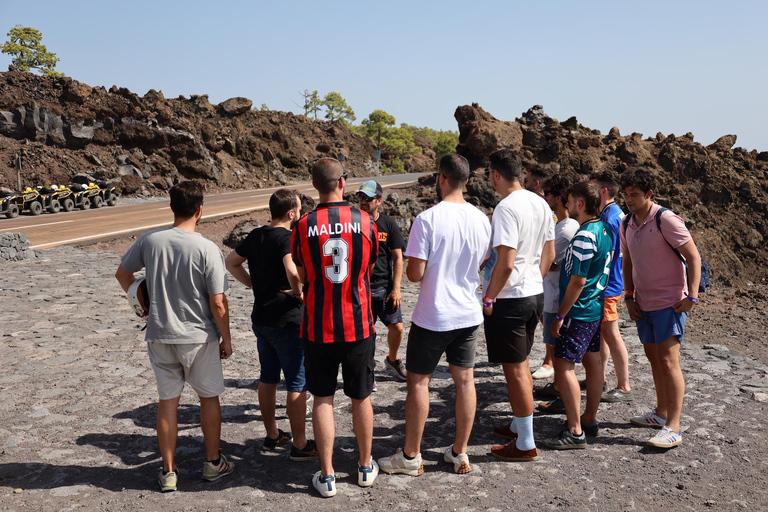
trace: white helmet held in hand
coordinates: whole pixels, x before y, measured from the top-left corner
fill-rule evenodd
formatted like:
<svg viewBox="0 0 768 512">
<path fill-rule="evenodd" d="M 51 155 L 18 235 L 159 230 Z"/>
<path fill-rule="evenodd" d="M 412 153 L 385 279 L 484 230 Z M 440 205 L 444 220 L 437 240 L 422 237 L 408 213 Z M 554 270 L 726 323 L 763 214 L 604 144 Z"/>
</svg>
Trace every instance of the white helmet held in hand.
<svg viewBox="0 0 768 512">
<path fill-rule="evenodd" d="M 129 288 L 127 294 L 128 301 L 136 314 L 141 318 L 147 317 L 149 310 L 149 301 L 147 285 L 145 276 L 141 276 L 132 283 Z"/>
</svg>

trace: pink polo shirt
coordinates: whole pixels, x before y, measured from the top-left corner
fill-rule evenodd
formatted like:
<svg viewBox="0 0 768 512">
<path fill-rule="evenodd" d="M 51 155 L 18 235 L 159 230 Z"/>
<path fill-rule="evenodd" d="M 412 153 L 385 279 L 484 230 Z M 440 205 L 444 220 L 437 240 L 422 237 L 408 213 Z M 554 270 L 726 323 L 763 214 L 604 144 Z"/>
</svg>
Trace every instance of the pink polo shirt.
<svg viewBox="0 0 768 512">
<path fill-rule="evenodd" d="M 622 225 L 620 232 L 622 254 L 630 256 L 632 264 L 632 277 L 635 288 L 635 300 L 642 311 L 655 311 L 671 307 L 686 296 L 687 289 L 684 265 L 664 240 L 665 238 L 673 247 L 678 248 L 690 241 L 692 238 L 682 219 L 670 211 L 664 212 L 661 217 L 662 234 L 658 232 L 655 216 L 660 206 L 654 203 L 642 225 L 638 226 L 634 214 L 631 219 L 625 233 Z"/>
</svg>

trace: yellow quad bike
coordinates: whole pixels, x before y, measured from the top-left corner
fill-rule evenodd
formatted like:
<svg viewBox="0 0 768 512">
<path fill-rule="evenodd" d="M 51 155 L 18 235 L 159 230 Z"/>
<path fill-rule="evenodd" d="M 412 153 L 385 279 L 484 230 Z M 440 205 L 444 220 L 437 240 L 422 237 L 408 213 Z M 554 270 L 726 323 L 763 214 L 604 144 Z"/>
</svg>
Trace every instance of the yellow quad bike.
<svg viewBox="0 0 768 512">
<path fill-rule="evenodd" d="M 50 198 L 42 194 L 37 190 L 30 187 L 26 187 L 21 194 L 22 201 L 20 207 L 21 212 L 28 211 L 31 215 L 36 216 L 42 214 L 45 209 L 50 208 Z M 57 201 L 58 208 L 54 212 L 58 212 L 60 208 Z"/>
<path fill-rule="evenodd" d="M 18 217 L 19 214 L 23 205 L 22 193 L 18 192 L 9 193 L 0 193 L 0 215 L 4 215 L 10 219 Z"/>
</svg>

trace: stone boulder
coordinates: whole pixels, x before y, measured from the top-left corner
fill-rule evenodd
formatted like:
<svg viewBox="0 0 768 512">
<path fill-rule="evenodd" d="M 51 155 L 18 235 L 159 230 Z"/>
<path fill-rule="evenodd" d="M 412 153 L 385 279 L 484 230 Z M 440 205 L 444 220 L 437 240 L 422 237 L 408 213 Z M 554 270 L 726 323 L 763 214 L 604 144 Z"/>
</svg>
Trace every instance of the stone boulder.
<svg viewBox="0 0 768 512">
<path fill-rule="evenodd" d="M 218 106 L 219 111 L 224 115 L 232 117 L 241 115 L 251 110 L 253 104 L 251 100 L 243 97 L 234 97 L 220 103 Z"/>
<path fill-rule="evenodd" d="M 521 149 L 523 141 L 523 132 L 518 122 L 506 122 L 498 120 L 488 113 L 475 103 L 470 106 L 461 106 L 457 108 L 454 115 L 459 125 L 459 141 L 456 152 L 468 158 L 473 168 L 482 166 L 484 161 L 491 153 L 500 148 Z"/>
<path fill-rule="evenodd" d="M 710 144 L 707 148 L 717 151 L 729 150 L 733 147 L 737 140 L 737 136 L 732 134 L 730 135 L 725 135 L 717 139 L 714 143 Z"/>
<path fill-rule="evenodd" d="M 223 244 L 233 249 L 240 245 L 245 239 L 251 231 L 261 226 L 260 225 L 259 221 L 255 219 L 250 220 L 246 219 L 239 222 L 230 233 L 223 241 Z"/>
</svg>

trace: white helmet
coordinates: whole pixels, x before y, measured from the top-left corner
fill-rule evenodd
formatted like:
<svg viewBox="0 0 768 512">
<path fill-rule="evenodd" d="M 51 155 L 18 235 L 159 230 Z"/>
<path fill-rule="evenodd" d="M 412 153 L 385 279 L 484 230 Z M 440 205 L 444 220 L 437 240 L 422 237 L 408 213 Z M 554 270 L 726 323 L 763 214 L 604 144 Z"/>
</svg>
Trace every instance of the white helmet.
<svg viewBox="0 0 768 512">
<path fill-rule="evenodd" d="M 149 310 L 149 301 L 147 285 L 145 276 L 141 276 L 132 283 L 129 288 L 127 294 L 128 301 L 136 314 L 141 318 L 147 317 Z"/>
</svg>

